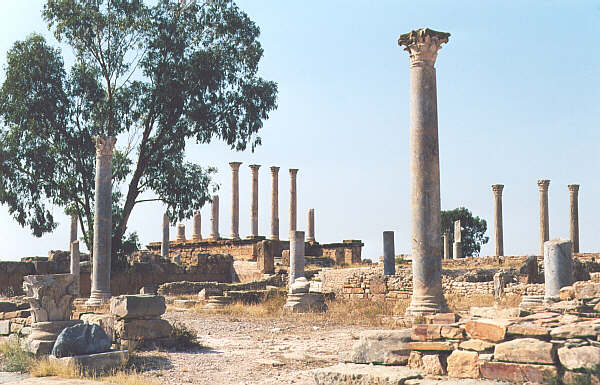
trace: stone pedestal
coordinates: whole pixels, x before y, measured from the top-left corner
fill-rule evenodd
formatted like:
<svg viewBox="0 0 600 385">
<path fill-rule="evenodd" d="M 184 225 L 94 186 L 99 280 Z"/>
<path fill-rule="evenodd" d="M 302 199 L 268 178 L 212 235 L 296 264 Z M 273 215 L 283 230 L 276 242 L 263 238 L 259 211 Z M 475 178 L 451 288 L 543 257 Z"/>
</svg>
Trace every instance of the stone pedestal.
<svg viewBox="0 0 600 385">
<path fill-rule="evenodd" d="M 578 197 L 579 185 L 575 184 L 570 184 L 572 185 L 568 185 L 570 201 L 570 238 L 572 242 L 573 249 L 573 253 L 579 253 L 579 235 L 578 212 Z"/>
<path fill-rule="evenodd" d="M 504 186 L 505 185 L 497 184 L 492 186 L 494 197 L 494 213 L 495 235 L 495 256 L 504 256 L 503 245 L 503 228 L 502 205 L 502 194 Z"/>
<path fill-rule="evenodd" d="M 250 215 L 251 225 L 251 231 L 250 238 L 258 237 L 258 176 L 260 165 L 250 165 L 251 171 L 252 180 L 251 195 L 251 211 Z"/>
<path fill-rule="evenodd" d="M 298 169 L 289 169 L 290 179 L 290 197 L 289 218 L 290 218 L 289 222 L 290 232 L 296 230 L 297 222 L 297 200 L 296 185 L 297 175 Z"/>
<path fill-rule="evenodd" d="M 112 136 L 107 137 L 95 137 L 96 157 L 95 200 L 94 232 L 93 245 L 93 265 L 91 281 L 91 293 L 87 303 L 91 305 L 99 304 L 107 302 L 111 296 L 110 284 L 111 262 L 112 213 L 112 161 L 116 138 Z"/>
<path fill-rule="evenodd" d="M 297 278 L 304 277 L 305 250 L 304 231 L 290 231 L 290 265 L 288 275 L 289 273 L 289 286 L 290 288 Z"/>
<path fill-rule="evenodd" d="M 270 240 L 279 240 L 279 222 L 278 199 L 278 173 L 280 168 L 276 166 L 270 167 L 272 178 L 271 203 L 271 231 Z"/>
<path fill-rule="evenodd" d="M 411 222 L 413 285 L 413 292 L 410 305 L 407 310 L 408 317 L 447 310 L 442 292 L 441 277 L 441 215 L 438 128 L 435 59 L 442 44 L 447 42 L 450 34 L 424 28 L 400 36 L 398 44 L 405 47 L 410 56 L 410 128 Z"/>
<path fill-rule="evenodd" d="M 211 215 L 210 219 L 211 229 L 210 238 L 215 240 L 220 239 L 219 230 L 219 196 L 217 195 L 212 196 L 211 209 Z"/>
<path fill-rule="evenodd" d="M 170 238 L 169 229 L 169 218 L 168 213 L 165 212 L 163 216 L 162 229 L 161 257 L 165 258 L 169 258 L 169 236 Z"/>
<path fill-rule="evenodd" d="M 200 211 L 196 211 L 194 214 L 193 219 L 193 232 L 192 239 L 196 241 L 202 240 L 201 227 L 201 215 Z"/>
<path fill-rule="evenodd" d="M 463 254 L 462 242 L 456 242 L 456 240 L 453 244 L 453 258 L 455 259 L 462 258 Z"/>
<path fill-rule="evenodd" d="M 324 297 L 322 293 L 318 292 L 310 292 L 310 282 L 307 281 L 305 277 L 300 277 L 292 284 L 287 295 L 287 301 L 283 308 L 285 312 L 295 313 L 316 312 L 321 312 L 326 310 L 326 306 L 324 302 Z"/>
<path fill-rule="evenodd" d="M 443 243 L 444 251 L 443 258 L 446 259 L 450 259 L 451 255 L 450 252 L 450 234 L 451 233 L 447 232 L 443 234 Z"/>
<path fill-rule="evenodd" d="M 314 209 L 309 209 L 308 211 L 307 224 L 307 236 L 306 241 L 309 242 L 315 242 L 315 238 Z"/>
<path fill-rule="evenodd" d="M 232 172 L 232 191 L 231 214 L 231 233 L 230 237 L 235 240 L 240 239 L 239 232 L 239 169 L 242 163 L 243 162 L 229 162 Z"/>
<path fill-rule="evenodd" d="M 70 252 L 70 272 L 74 278 L 74 284 L 73 293 L 75 297 L 79 296 L 80 292 L 80 257 L 79 242 L 76 240 L 71 243 Z"/>
<path fill-rule="evenodd" d="M 384 275 L 395 275 L 395 255 L 394 232 L 392 231 L 383 231 L 383 241 Z"/>
<path fill-rule="evenodd" d="M 549 225 L 548 202 L 548 189 L 550 181 L 548 180 L 538 180 L 539 195 L 540 217 L 540 255 L 544 255 L 544 243 L 549 240 Z"/>
<path fill-rule="evenodd" d="M 181 224 L 181 223 L 177 225 L 177 232 L 176 241 L 182 242 L 186 241 L 185 228 L 185 224 Z"/>
<path fill-rule="evenodd" d="M 573 285 L 572 254 L 572 244 L 570 240 L 560 239 L 554 239 L 544 243 L 544 265 L 545 287 L 545 294 L 544 298 L 547 302 L 559 300 L 559 292 L 562 287 Z"/>
</svg>

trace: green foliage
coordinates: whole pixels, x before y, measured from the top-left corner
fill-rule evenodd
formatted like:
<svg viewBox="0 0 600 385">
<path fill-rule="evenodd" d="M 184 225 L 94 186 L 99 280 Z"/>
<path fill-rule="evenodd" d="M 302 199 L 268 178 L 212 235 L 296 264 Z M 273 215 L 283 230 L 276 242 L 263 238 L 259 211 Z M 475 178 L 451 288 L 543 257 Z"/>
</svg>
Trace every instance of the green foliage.
<svg viewBox="0 0 600 385">
<path fill-rule="evenodd" d="M 23 348 L 19 339 L 15 338 L 12 338 L 7 341 L 0 344 L 0 353 L 2 356 L 2 370 L 10 372 L 17 372 L 24 373 L 28 372 L 33 362 L 33 359 L 30 353 Z"/>
<path fill-rule="evenodd" d="M 41 35 L 33 35 L 14 44 L 7 56 L 6 77 L 0 90 L 0 202 L 7 205 L 11 214 L 21 226 L 30 228 L 36 237 L 52 231 L 58 226 L 52 215 L 52 206 L 64 207 L 67 214 L 77 214 L 87 247 L 91 249 L 94 205 L 95 148 L 93 136 L 118 136 L 113 162 L 113 255 L 125 253 L 127 224 L 134 206 L 141 202 L 162 201 L 173 221 L 189 218 L 209 200 L 212 174 L 217 170 L 185 161 L 186 145 L 195 142 L 203 145 L 219 139 L 238 152 L 261 144 L 258 134 L 270 112 L 276 108 L 277 85 L 258 76 L 258 67 L 263 51 L 258 40 L 259 28 L 230 0 L 217 0 L 193 2 L 184 7 L 177 0 L 159 0 L 148 6 L 143 0 L 46 0 L 43 16 L 55 37 L 71 49 L 76 59 L 71 68 L 66 68 L 60 50 L 50 46 Z"/>
<path fill-rule="evenodd" d="M 442 234 L 449 232 L 451 245 L 454 241 L 454 222 L 460 219 L 462 230 L 462 247 L 464 256 L 478 256 L 482 245 L 489 241 L 489 237 L 485 236 L 487 229 L 487 222 L 483 219 L 472 215 L 471 211 L 464 207 L 460 207 L 453 210 L 443 211 L 441 213 Z"/>
</svg>

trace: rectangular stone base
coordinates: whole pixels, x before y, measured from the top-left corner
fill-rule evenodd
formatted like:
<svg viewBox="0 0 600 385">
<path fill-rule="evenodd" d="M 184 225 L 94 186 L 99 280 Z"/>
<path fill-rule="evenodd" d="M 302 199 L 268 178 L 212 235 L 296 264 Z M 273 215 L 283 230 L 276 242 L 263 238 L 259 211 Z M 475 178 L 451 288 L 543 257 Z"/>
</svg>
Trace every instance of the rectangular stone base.
<svg viewBox="0 0 600 385">
<path fill-rule="evenodd" d="M 481 374 L 483 378 L 494 380 L 505 381 L 512 383 L 522 383 L 526 382 L 539 383 L 546 383 L 553 379 L 557 378 L 558 372 L 555 366 L 549 365 L 541 365 L 525 364 L 498 362 L 483 362 L 480 367 Z"/>
<path fill-rule="evenodd" d="M 347 363 L 314 370 L 314 377 L 316 385 L 346 385 L 350 384 L 363 385 L 403 385 L 407 380 L 421 378 L 421 374 L 404 366 L 378 366 L 362 364 L 356 364 Z"/>
<path fill-rule="evenodd" d="M 49 356 L 49 360 L 57 362 L 66 366 L 71 365 L 82 368 L 85 372 L 93 372 L 106 371 L 120 367 L 126 363 L 129 357 L 128 350 L 117 350 L 108 352 L 86 355 L 82 355 L 70 357 L 57 358 L 54 356 Z"/>
</svg>

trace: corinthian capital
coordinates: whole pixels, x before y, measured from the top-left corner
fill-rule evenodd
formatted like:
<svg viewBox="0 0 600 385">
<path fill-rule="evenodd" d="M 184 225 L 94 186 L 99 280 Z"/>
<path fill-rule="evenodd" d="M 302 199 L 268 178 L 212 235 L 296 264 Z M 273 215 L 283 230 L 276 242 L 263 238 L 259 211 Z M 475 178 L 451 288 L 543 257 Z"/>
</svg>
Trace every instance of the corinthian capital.
<svg viewBox="0 0 600 385">
<path fill-rule="evenodd" d="M 548 191 L 549 183 L 550 185 L 550 180 L 538 180 L 537 182 L 539 191 Z"/>
<path fill-rule="evenodd" d="M 423 29 L 414 30 L 399 37 L 398 42 L 399 46 L 405 46 L 405 50 L 409 52 L 411 62 L 411 66 L 420 66 L 425 65 L 434 66 L 438 51 L 443 43 L 447 43 L 450 33 L 436 31 L 426 28 L 421 28 Z"/>
<path fill-rule="evenodd" d="M 505 185 L 499 184 L 494 184 L 496 185 L 492 185 L 492 188 L 494 195 L 502 195 L 503 190 L 504 186 Z"/>
<path fill-rule="evenodd" d="M 95 136 L 94 139 L 96 150 L 96 154 L 102 156 L 106 156 L 113 155 L 114 149 L 116 142 L 116 137 L 112 136 L 102 137 L 104 136 Z"/>
</svg>

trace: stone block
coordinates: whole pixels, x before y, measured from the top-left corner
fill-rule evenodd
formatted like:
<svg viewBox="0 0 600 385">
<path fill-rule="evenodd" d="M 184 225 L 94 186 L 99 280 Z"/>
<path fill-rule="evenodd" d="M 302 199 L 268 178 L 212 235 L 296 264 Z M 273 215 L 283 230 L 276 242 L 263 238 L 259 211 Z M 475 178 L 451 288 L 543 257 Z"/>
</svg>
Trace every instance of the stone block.
<svg viewBox="0 0 600 385">
<path fill-rule="evenodd" d="M 318 369 L 314 370 L 314 380 L 316 385 L 346 385 L 350 384 L 371 385 L 395 385 L 404 384 L 407 380 L 421 378 L 420 373 L 403 366 L 378 366 L 359 364 L 352 364 L 346 363 Z"/>
<path fill-rule="evenodd" d="M 428 375 L 445 375 L 445 369 L 439 354 L 424 354 L 420 352 L 414 351 L 410 353 L 408 363 L 409 368 L 416 370 Z"/>
<path fill-rule="evenodd" d="M 17 306 L 15 303 L 7 301 L 0 301 L 0 312 L 10 312 L 15 311 L 17 310 Z"/>
<path fill-rule="evenodd" d="M 539 365 L 485 361 L 480 363 L 480 368 L 481 376 L 486 379 L 510 382 L 511 383 L 522 383 L 529 382 L 541 384 L 549 382 L 558 377 L 558 371 L 555 366 L 549 365 Z"/>
<path fill-rule="evenodd" d="M 110 312 L 119 318 L 123 319 L 158 318 L 167 311 L 164 296 L 141 295 L 120 295 L 122 296 L 112 297 L 110 303 Z"/>
<path fill-rule="evenodd" d="M 172 327 L 168 321 L 160 319 L 137 319 L 131 320 L 125 319 L 116 322 L 115 327 L 115 331 L 118 337 L 125 340 L 150 340 L 160 338 L 165 338 L 170 336 L 172 332 Z"/>
<path fill-rule="evenodd" d="M 537 325 L 533 323 L 523 323 L 521 324 L 515 324 L 508 326 L 507 333 L 510 335 L 516 336 L 539 337 L 544 337 L 549 335 L 550 329 Z"/>
<path fill-rule="evenodd" d="M 593 385 L 600 385 L 600 376 L 594 374 L 569 371 L 568 370 L 563 373 L 562 378 L 562 385 L 580 385 L 584 384 Z"/>
<path fill-rule="evenodd" d="M 596 365 L 600 365 L 600 348 L 593 346 L 583 346 L 571 348 L 563 347 L 558 350 L 558 355 L 560 362 L 566 369 L 570 370 L 593 369 Z"/>
<path fill-rule="evenodd" d="M 465 327 L 467 334 L 470 338 L 476 338 L 496 342 L 502 341 L 506 338 L 506 333 L 509 323 L 505 321 L 500 321 L 488 319 L 481 319 L 479 320 L 473 320 L 466 322 Z"/>
<path fill-rule="evenodd" d="M 478 352 L 482 352 L 490 350 L 494 348 L 495 346 L 496 345 L 490 342 L 478 339 L 472 339 L 465 341 L 461 342 L 459 346 L 461 349 L 474 351 Z"/>
<path fill-rule="evenodd" d="M 109 351 L 111 346 L 111 339 L 100 326 L 93 324 L 80 324 L 64 329 L 59 335 L 53 347 L 52 354 L 57 357 L 66 357 L 82 355 L 87 355 L 101 353 Z"/>
<path fill-rule="evenodd" d="M 562 287 L 559 291 L 559 296 L 560 300 L 571 300 L 575 298 L 575 292 L 573 286 L 564 286 L 566 287 Z"/>
<path fill-rule="evenodd" d="M 458 327 L 446 326 L 442 326 L 441 329 L 441 336 L 442 338 L 455 339 L 460 339 L 464 338 L 464 331 Z"/>
<path fill-rule="evenodd" d="M 438 314 L 426 315 L 424 317 L 425 323 L 430 324 L 452 324 L 456 322 L 457 320 L 457 315 L 454 313 L 436 313 Z"/>
<path fill-rule="evenodd" d="M 578 281 L 573 284 L 575 298 L 580 299 L 586 299 L 600 297 L 600 283 L 598 283 L 587 281 Z"/>
<path fill-rule="evenodd" d="M 600 332 L 600 323 L 594 322 L 581 322 L 579 323 L 569 324 L 560 326 L 553 328 L 550 332 L 550 336 L 553 338 L 567 339 L 572 338 L 588 338 L 592 337 L 595 338 Z"/>
<path fill-rule="evenodd" d="M 84 323 L 89 324 L 95 324 L 101 327 L 104 331 L 111 339 L 111 341 L 115 341 L 115 326 L 116 318 L 111 314 L 102 314 L 88 313 L 86 314 L 82 314 L 80 318 Z"/>
<path fill-rule="evenodd" d="M 418 341 L 416 342 L 409 342 L 407 347 L 411 350 L 422 351 L 450 351 L 454 350 L 454 345 L 447 341 Z"/>
<path fill-rule="evenodd" d="M 420 324 L 413 327 L 412 333 L 412 337 L 411 337 L 413 341 L 425 341 L 438 340 L 442 338 L 441 333 L 441 325 L 425 324 Z"/>
<path fill-rule="evenodd" d="M 3 320 L 1 321 L 0 322 L 0 335 L 9 335 L 11 332 L 10 328 L 11 326 L 11 321 L 9 320 Z"/>
<path fill-rule="evenodd" d="M 487 319 L 503 319 L 514 318 L 519 317 L 520 312 L 518 308 L 499 309 L 492 307 L 470 307 L 469 313 L 473 316 L 482 318 Z"/>
<path fill-rule="evenodd" d="M 412 332 L 410 329 L 402 329 L 398 330 L 371 330 L 361 333 L 359 339 L 354 345 L 350 353 L 341 354 L 341 361 L 363 364 L 375 364 L 398 365 L 406 364 L 410 352 L 408 345 Z"/>
<path fill-rule="evenodd" d="M 494 359 L 500 361 L 523 363 L 542 364 L 553 364 L 555 361 L 555 351 L 552 343 L 547 342 L 531 338 L 521 338 L 510 341 L 497 344 L 494 351 Z"/>
<path fill-rule="evenodd" d="M 112 351 L 100 353 L 59 358 L 50 355 L 48 360 L 57 362 L 63 365 L 71 365 L 82 368 L 87 372 L 94 372 L 107 371 L 118 368 L 127 362 L 129 355 L 128 350 L 115 350 L 117 351 Z"/>
<path fill-rule="evenodd" d="M 460 378 L 479 378 L 479 358 L 477 352 L 454 350 L 447 359 L 447 372 L 449 377 Z"/>
</svg>

